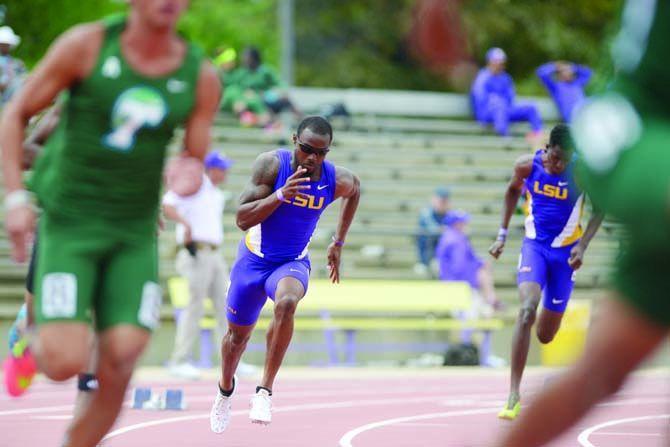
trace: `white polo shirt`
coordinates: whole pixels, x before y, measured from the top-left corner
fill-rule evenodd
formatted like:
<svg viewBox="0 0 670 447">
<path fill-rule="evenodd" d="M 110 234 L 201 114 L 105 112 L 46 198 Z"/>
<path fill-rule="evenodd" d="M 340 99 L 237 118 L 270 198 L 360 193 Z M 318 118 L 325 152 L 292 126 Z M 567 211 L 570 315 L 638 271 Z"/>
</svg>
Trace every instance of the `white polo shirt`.
<svg viewBox="0 0 670 447">
<path fill-rule="evenodd" d="M 180 196 L 170 190 L 163 196 L 162 204 L 173 206 L 177 211 L 189 224 L 191 228 L 191 234 L 193 241 L 219 245 L 223 244 L 223 214 L 225 202 L 225 197 L 223 192 L 210 182 L 208 177 L 204 175 L 202 186 L 195 194 L 185 197 Z M 184 244 L 184 227 L 181 223 L 176 225 L 176 240 L 179 245 Z"/>
</svg>

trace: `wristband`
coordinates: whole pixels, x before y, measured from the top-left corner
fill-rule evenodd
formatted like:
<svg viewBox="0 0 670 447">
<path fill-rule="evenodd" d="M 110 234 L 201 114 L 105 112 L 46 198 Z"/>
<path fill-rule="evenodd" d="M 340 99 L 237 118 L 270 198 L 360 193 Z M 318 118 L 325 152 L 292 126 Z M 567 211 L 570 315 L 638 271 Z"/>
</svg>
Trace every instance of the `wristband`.
<svg viewBox="0 0 670 447">
<path fill-rule="evenodd" d="M 11 192 L 6 195 L 4 199 L 4 205 L 5 211 L 9 211 L 22 206 L 27 206 L 32 207 L 32 199 L 31 194 L 27 191 L 23 189 L 19 189 Z"/>
<path fill-rule="evenodd" d="M 506 228 L 500 228 L 497 236 L 497 240 L 501 241 L 505 241 L 508 234 L 508 229 Z"/>
<path fill-rule="evenodd" d="M 333 234 L 332 238 L 331 238 L 335 246 L 339 247 L 343 247 L 345 243 L 344 242 L 343 240 L 336 239 L 334 235 Z"/>
<path fill-rule="evenodd" d="M 284 202 L 285 200 L 285 198 L 281 189 L 277 189 L 279 190 L 276 190 L 276 194 L 277 198 L 280 202 Z"/>
</svg>

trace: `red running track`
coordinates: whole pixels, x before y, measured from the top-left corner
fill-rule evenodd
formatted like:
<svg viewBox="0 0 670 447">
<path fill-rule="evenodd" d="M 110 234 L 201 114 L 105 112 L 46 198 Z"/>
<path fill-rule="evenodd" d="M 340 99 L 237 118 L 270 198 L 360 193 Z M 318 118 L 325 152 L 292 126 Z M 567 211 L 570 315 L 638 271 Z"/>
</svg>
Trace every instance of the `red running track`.
<svg viewBox="0 0 670 447">
<path fill-rule="evenodd" d="M 510 424 L 495 418 L 506 396 L 508 372 L 476 369 L 392 370 L 363 369 L 306 369 L 282 371 L 275 387 L 273 423 L 269 428 L 251 424 L 247 417 L 248 400 L 256 383 L 251 379 L 241 380 L 233 405 L 234 417 L 227 431 L 220 435 L 211 433 L 209 427 L 209 410 L 216 392 L 215 373 L 210 373 L 208 379 L 195 382 L 175 382 L 159 370 L 142 370 L 134 384 L 159 389 L 180 387 L 184 390 L 189 408 L 184 411 L 154 411 L 125 409 L 113 430 L 102 444 L 106 447 L 226 446 L 357 447 L 383 446 L 388 447 L 479 447 L 490 446 Z M 667 371 L 637 373 L 614 398 L 602 404 L 552 447 L 647 447 L 665 445 L 669 416 Z M 0 396 L 0 446 L 57 446 L 69 421 L 74 397 L 74 383 L 54 384 L 41 380 L 21 399 L 12 399 L 5 395 Z M 526 402 L 555 373 L 545 370 L 530 370 L 525 381 L 524 395 Z"/>
</svg>

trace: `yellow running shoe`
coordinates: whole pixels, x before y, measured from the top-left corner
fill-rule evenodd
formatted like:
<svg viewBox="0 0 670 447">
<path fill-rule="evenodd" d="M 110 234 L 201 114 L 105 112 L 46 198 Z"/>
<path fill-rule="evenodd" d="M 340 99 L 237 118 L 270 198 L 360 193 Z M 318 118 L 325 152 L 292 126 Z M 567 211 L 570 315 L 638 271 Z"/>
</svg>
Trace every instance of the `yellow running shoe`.
<svg viewBox="0 0 670 447">
<path fill-rule="evenodd" d="M 498 418 L 506 420 L 515 420 L 519 414 L 521 407 L 520 401 L 517 401 L 515 405 L 511 409 L 506 405 L 498 414 Z"/>
</svg>

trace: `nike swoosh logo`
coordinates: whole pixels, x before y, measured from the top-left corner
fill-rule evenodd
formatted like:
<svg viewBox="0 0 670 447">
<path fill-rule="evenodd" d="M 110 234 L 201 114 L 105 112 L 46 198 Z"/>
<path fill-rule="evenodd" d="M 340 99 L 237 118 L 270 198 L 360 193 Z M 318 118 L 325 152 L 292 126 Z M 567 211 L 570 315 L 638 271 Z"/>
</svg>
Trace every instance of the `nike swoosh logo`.
<svg viewBox="0 0 670 447">
<path fill-rule="evenodd" d="M 322 190 L 328 187 L 330 185 L 321 185 L 317 187 L 318 190 Z"/>
<path fill-rule="evenodd" d="M 565 300 L 562 300 L 552 299 L 552 303 L 555 304 L 560 304 Z"/>
<path fill-rule="evenodd" d="M 302 274 L 303 272 L 299 270 L 290 268 L 289 271 L 300 273 Z"/>
<path fill-rule="evenodd" d="M 568 184 L 568 182 L 558 182 L 558 186 L 567 186 Z"/>
</svg>

